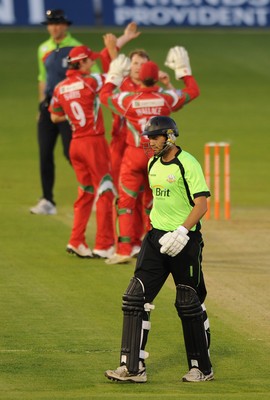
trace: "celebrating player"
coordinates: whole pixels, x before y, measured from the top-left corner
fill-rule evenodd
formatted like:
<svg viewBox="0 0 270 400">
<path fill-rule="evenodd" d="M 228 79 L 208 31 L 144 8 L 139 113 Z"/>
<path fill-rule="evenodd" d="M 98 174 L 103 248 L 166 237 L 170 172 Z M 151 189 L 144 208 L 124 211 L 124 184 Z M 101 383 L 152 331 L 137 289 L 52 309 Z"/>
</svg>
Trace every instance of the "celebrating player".
<svg viewBox="0 0 270 400">
<path fill-rule="evenodd" d="M 171 112 L 176 111 L 195 98 L 199 95 L 199 89 L 197 84 L 191 73 L 191 69 L 188 55 L 185 49 L 177 46 L 172 54 L 172 49 L 170 50 L 166 61 L 175 72 L 177 79 L 183 79 L 186 86 L 179 95 L 173 90 L 163 90 L 156 84 L 159 78 L 159 69 L 157 65 L 151 61 L 144 62 L 140 69 L 139 77 L 142 84 L 137 93 L 131 92 L 124 92 L 113 94 L 114 89 L 121 84 L 123 77 L 129 73 L 129 59 L 122 54 L 111 63 L 105 84 L 100 93 L 101 102 L 108 106 L 114 111 L 125 117 L 127 121 L 127 137 L 126 141 L 127 145 L 122 162 L 120 173 L 119 198 L 118 202 L 119 226 L 119 234 L 117 249 L 116 253 L 106 261 L 109 264 L 114 264 L 123 263 L 129 261 L 131 255 L 132 247 L 131 243 L 133 220 L 136 198 L 142 186 L 149 189 L 147 173 L 147 158 L 143 149 L 143 144 L 148 139 L 140 137 L 144 127 L 150 117 L 156 115 L 170 115 Z"/>
<path fill-rule="evenodd" d="M 133 232 L 130 239 L 131 247 L 131 251 L 130 256 L 133 257 L 137 255 L 140 249 L 142 237 L 150 227 L 149 222 L 149 215 L 152 204 L 152 194 L 147 183 L 146 187 L 141 187 L 139 193 L 134 193 L 133 196 L 136 197 L 136 201 L 133 212 L 133 221 L 132 228 Z M 113 113 L 114 118 L 113 120 L 112 139 L 110 144 L 110 148 L 112 164 L 112 174 L 114 183 L 119 193 L 119 186 L 120 167 L 122 163 L 124 152 L 127 146 L 126 140 L 127 132 L 127 125 L 125 117 L 122 115 Z M 135 92 L 139 91 L 142 83 L 140 79 L 140 72 L 141 66 L 149 60 L 149 56 L 143 49 L 138 49 L 131 52 L 129 56 L 130 60 L 130 74 L 124 78 L 119 88 L 120 92 Z M 159 71 L 159 81 L 168 89 L 173 89 L 168 74 L 162 71 Z M 116 212 L 121 216 L 122 210 L 118 208 L 118 203 L 116 200 Z"/>
<path fill-rule="evenodd" d="M 105 134 L 102 113 L 97 95 L 103 83 L 103 77 L 98 74 L 89 75 L 93 64 L 98 55 L 84 45 L 72 49 L 69 54 L 68 61 L 69 68 L 67 72 L 67 78 L 56 86 L 50 107 L 51 118 L 54 123 L 62 122 L 67 116 L 70 121 L 73 130 L 70 151 L 70 159 L 76 174 L 79 185 L 78 192 L 78 197 L 74 204 L 74 220 L 72 232 L 67 248 L 68 252 L 83 258 L 92 258 L 93 256 L 105 258 L 110 256 L 114 250 L 114 239 L 112 215 L 113 189 L 110 160 L 109 148 L 104 135 Z M 87 246 L 85 235 L 86 227 L 91 214 L 93 204 L 96 197 L 96 222 L 97 228 L 95 245 L 93 251 Z M 110 36 L 111 42 L 114 38 Z"/>
<path fill-rule="evenodd" d="M 141 187 L 139 193 L 136 194 L 136 202 L 134 208 L 134 214 L 131 237 L 130 239 L 131 247 L 130 257 L 136 257 L 140 249 L 142 237 L 149 227 L 149 212 L 152 205 L 152 196 L 148 188 Z M 120 169 L 122 162 L 124 152 L 127 146 L 126 142 L 127 130 L 127 126 L 125 117 L 119 114 L 113 113 L 112 138 L 110 144 L 110 148 L 112 167 L 112 174 L 114 183 L 118 195 L 119 191 L 119 183 Z M 139 76 L 140 69 L 142 65 L 149 60 L 149 56 L 146 51 L 139 49 L 131 52 L 129 56 L 131 62 L 129 75 L 124 78 L 119 88 L 119 91 L 124 91 L 135 92 L 139 90 L 141 83 Z M 114 212 L 116 220 L 121 211 L 118 206 L 118 200 L 116 197 L 115 212 Z"/>
</svg>

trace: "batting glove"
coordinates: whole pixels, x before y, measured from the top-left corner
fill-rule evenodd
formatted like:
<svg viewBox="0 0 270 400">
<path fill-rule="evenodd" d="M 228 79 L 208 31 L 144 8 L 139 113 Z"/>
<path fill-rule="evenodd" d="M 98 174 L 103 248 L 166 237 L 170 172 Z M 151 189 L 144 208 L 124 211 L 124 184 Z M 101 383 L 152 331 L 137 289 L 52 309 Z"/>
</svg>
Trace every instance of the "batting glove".
<svg viewBox="0 0 270 400">
<path fill-rule="evenodd" d="M 130 59 L 123 54 L 119 54 L 117 58 L 113 60 L 110 64 L 109 70 L 105 82 L 110 82 L 119 87 L 124 77 L 128 75 L 130 71 Z"/>
<path fill-rule="evenodd" d="M 159 240 L 159 242 L 161 245 L 160 251 L 162 254 L 166 254 L 172 257 L 174 257 L 181 252 L 189 240 L 190 239 L 188 235 L 187 236 L 188 231 L 184 226 L 180 226 L 180 227 L 173 231 L 172 232 L 168 232 L 162 236 Z"/>
<path fill-rule="evenodd" d="M 175 46 L 169 50 L 165 63 L 165 65 L 175 71 L 175 77 L 176 79 L 180 79 L 185 76 L 192 75 L 192 74 L 189 57 L 185 47 Z"/>
</svg>

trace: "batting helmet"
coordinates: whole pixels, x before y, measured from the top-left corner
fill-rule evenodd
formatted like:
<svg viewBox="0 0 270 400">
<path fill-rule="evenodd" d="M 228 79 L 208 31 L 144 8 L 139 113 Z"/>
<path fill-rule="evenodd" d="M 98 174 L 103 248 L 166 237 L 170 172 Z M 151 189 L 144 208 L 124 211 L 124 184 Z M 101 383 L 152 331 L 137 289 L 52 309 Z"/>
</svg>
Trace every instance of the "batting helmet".
<svg viewBox="0 0 270 400">
<path fill-rule="evenodd" d="M 145 126 L 145 128 L 142 134 L 142 135 L 149 136 L 166 135 L 167 137 L 172 134 L 175 136 L 179 136 L 178 128 L 177 127 L 175 122 L 172 118 L 165 116 L 156 116 L 149 119 Z"/>
<path fill-rule="evenodd" d="M 166 140 L 162 149 L 157 153 L 155 153 L 155 156 L 160 157 L 164 155 L 170 149 L 175 145 L 176 138 L 179 134 L 178 129 L 175 122 L 172 118 L 165 116 L 156 116 L 149 119 L 145 126 L 145 128 L 142 134 L 149 137 L 154 136 L 162 135 L 166 136 Z M 144 149 L 147 155 L 151 147 L 149 142 L 144 145 Z"/>
</svg>

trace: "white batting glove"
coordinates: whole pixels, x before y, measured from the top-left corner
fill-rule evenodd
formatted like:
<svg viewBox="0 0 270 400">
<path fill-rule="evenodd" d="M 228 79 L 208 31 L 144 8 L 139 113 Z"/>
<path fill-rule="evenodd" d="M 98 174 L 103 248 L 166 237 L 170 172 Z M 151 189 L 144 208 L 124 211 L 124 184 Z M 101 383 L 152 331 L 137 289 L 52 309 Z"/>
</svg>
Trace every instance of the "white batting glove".
<svg viewBox="0 0 270 400">
<path fill-rule="evenodd" d="M 113 60 L 110 64 L 109 70 L 107 74 L 107 75 L 105 83 L 110 82 L 119 87 L 124 77 L 128 75 L 130 71 L 130 59 L 123 54 L 119 54 L 117 58 Z"/>
<path fill-rule="evenodd" d="M 160 251 L 162 254 L 166 254 L 172 257 L 174 257 L 181 252 L 189 240 L 188 231 L 184 226 L 181 226 L 172 232 L 168 232 L 162 236 L 159 240 L 159 242 L 161 245 Z"/>
<path fill-rule="evenodd" d="M 180 46 L 176 46 L 172 48 L 171 48 L 168 53 L 165 61 L 165 65 L 175 71 L 175 77 L 176 79 L 180 79 L 185 76 L 192 75 L 192 71 L 191 69 L 189 57 L 187 52 L 185 48 Z"/>
</svg>

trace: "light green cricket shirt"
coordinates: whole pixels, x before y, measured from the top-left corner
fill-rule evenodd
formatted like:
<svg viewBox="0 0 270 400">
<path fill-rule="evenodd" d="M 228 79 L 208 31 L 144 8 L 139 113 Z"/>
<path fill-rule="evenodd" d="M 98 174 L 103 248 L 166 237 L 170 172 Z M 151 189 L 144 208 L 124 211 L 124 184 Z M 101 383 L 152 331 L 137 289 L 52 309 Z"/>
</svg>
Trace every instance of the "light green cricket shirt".
<svg viewBox="0 0 270 400">
<path fill-rule="evenodd" d="M 167 231 L 171 231 L 176 229 L 183 224 L 192 209 L 194 205 L 194 198 L 202 196 L 210 197 L 210 193 L 206 183 L 202 169 L 198 161 L 189 153 L 180 149 L 173 160 L 169 162 L 162 161 L 161 157 L 154 157 L 149 160 L 148 165 L 148 172 L 149 182 L 153 195 L 153 207 L 150 214 L 151 223 L 154 228 Z M 190 229 L 193 231 L 200 229 L 200 223 Z"/>
</svg>

